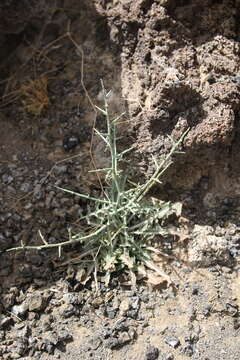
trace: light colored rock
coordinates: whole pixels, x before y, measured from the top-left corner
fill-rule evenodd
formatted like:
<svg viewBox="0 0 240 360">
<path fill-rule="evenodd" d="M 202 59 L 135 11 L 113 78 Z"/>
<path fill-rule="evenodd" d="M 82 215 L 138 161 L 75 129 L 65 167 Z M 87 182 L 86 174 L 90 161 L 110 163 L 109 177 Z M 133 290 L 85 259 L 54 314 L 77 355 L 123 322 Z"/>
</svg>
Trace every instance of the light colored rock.
<svg viewBox="0 0 240 360">
<path fill-rule="evenodd" d="M 229 263 L 230 259 L 229 246 L 228 242 L 225 237 L 217 236 L 213 235 L 213 230 L 210 226 L 205 226 L 195 225 L 192 236 L 192 240 L 189 244 L 188 253 L 188 262 L 193 265 L 202 266 L 210 266 L 215 264 L 218 262 L 225 263 Z"/>
</svg>

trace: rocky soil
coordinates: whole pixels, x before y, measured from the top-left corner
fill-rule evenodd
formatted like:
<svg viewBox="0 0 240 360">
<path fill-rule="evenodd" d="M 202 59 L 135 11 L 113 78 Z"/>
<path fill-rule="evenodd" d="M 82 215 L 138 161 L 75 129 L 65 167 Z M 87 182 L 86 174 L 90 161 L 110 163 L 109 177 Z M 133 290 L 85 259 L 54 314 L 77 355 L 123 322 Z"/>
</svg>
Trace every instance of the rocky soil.
<svg viewBox="0 0 240 360">
<path fill-rule="evenodd" d="M 0 145 L 0 359 L 121 359 L 138 360 L 171 359 L 234 360 L 240 357 L 240 346 L 238 340 L 240 333 L 239 309 L 240 305 L 239 259 L 240 251 L 239 148 L 239 1 L 109 0 L 80 1 L 70 0 L 49 2 L 29 0 L 22 1 L 2 0 L 0 7 L 0 66 L 1 70 Z M 68 238 L 68 229 L 77 229 L 79 216 L 85 213 L 88 202 L 60 191 L 56 186 L 94 195 L 99 194 L 99 182 L 95 175 L 87 172 L 93 168 L 92 156 L 99 168 L 107 162 L 102 143 L 92 136 L 92 126 L 103 127 L 103 120 L 93 107 L 93 103 L 101 104 L 100 78 L 112 92 L 110 104 L 113 113 L 127 112 L 120 130 L 123 135 L 122 146 L 134 146 L 128 161 L 134 176 L 143 180 L 153 172 L 152 155 L 159 156 L 169 150 L 170 142 L 168 135 L 176 139 L 188 128 L 190 129 L 183 146 L 184 153 L 174 158 L 174 164 L 165 176 L 162 187 L 155 189 L 155 196 L 183 202 L 183 213 L 179 221 L 179 230 L 175 237 L 162 242 L 159 246 L 166 253 L 161 266 L 173 281 L 170 287 L 164 280 L 158 284 L 139 281 L 136 288 L 132 289 L 123 274 L 116 274 L 107 287 L 104 282 L 103 274 L 99 274 L 99 292 L 93 279 L 85 277 L 79 267 L 79 248 L 67 248 L 60 259 L 55 250 L 5 252 L 12 247 L 19 246 L 21 242 L 28 245 L 40 243 L 39 230 L 51 244 Z"/>
</svg>

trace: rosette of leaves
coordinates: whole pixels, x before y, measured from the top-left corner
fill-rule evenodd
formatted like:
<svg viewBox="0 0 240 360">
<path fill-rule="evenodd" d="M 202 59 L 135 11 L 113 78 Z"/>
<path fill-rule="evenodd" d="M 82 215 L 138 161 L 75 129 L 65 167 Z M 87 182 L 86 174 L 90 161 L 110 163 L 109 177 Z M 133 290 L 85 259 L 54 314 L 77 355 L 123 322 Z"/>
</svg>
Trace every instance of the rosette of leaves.
<svg viewBox="0 0 240 360">
<path fill-rule="evenodd" d="M 56 244 L 49 244 L 40 233 L 43 244 L 36 246 L 23 246 L 9 250 L 28 248 L 43 249 L 57 246 L 61 256 L 62 247 L 77 243 L 81 243 L 81 252 L 78 258 L 81 266 L 86 270 L 85 280 L 92 271 L 96 275 L 98 271 L 106 273 L 105 282 L 109 281 L 111 273 L 123 269 L 127 269 L 131 276 L 132 282 L 136 282 L 136 273 L 140 273 L 147 276 L 145 269 L 149 269 L 166 280 L 171 281 L 169 277 L 154 263 L 152 256 L 156 256 L 162 252 L 152 243 L 156 237 L 161 238 L 169 235 L 169 231 L 163 222 L 174 212 L 178 217 L 181 213 L 181 204 L 167 202 L 148 196 L 149 190 L 156 184 L 160 183 L 161 176 L 172 163 L 172 155 L 177 153 L 186 131 L 177 142 L 172 141 L 172 147 L 168 154 L 158 161 L 154 157 L 155 170 L 152 176 L 143 184 L 134 184 L 128 181 L 127 175 L 120 169 L 119 165 L 127 152 L 131 151 L 131 148 L 119 153 L 117 149 L 117 124 L 124 114 L 112 118 L 109 113 L 108 99 L 110 94 L 106 90 L 102 82 L 102 87 L 104 102 L 104 108 L 96 108 L 106 117 L 107 129 L 105 133 L 94 129 L 96 134 L 104 141 L 110 158 L 110 166 L 107 168 L 94 170 L 105 172 L 105 184 L 102 196 L 97 198 L 65 189 L 61 190 L 89 200 L 91 204 L 88 214 L 80 219 L 86 224 L 86 229 L 76 233 L 69 232 L 69 240 Z"/>
</svg>

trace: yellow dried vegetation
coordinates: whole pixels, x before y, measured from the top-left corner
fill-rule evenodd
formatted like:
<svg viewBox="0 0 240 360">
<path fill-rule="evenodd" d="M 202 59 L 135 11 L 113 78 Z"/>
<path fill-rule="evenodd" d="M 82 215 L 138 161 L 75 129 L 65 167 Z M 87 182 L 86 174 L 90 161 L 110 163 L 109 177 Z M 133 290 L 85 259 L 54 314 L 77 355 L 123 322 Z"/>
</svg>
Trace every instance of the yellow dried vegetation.
<svg viewBox="0 0 240 360">
<path fill-rule="evenodd" d="M 36 116 L 38 116 L 42 114 L 48 107 L 50 103 L 50 100 L 48 94 L 48 79 L 46 76 L 42 76 L 38 78 L 33 80 L 29 80 L 26 84 L 23 84 L 19 90 L 20 95 L 22 99 L 23 109 L 28 112 Z"/>
</svg>

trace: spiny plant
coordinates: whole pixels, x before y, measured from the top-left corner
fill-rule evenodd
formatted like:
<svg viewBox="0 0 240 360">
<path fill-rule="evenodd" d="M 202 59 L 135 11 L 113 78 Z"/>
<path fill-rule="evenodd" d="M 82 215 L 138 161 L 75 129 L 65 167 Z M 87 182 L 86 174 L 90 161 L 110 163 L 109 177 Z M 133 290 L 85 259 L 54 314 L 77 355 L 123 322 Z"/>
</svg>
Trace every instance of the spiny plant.
<svg viewBox="0 0 240 360">
<path fill-rule="evenodd" d="M 61 190 L 88 200 L 92 203 L 94 210 L 90 210 L 81 220 L 85 222 L 85 229 L 74 234 L 69 230 L 69 240 L 55 244 L 48 243 L 39 231 L 43 244 L 32 246 L 23 245 L 9 250 L 30 249 L 36 249 L 40 250 L 57 247 L 60 255 L 63 247 L 78 243 L 81 244 L 81 255 L 77 258 L 81 260 L 81 265 L 89 275 L 92 271 L 96 275 L 98 271 L 105 273 L 107 283 L 112 272 L 127 268 L 130 273 L 132 281 L 136 280 L 135 274 L 139 272 L 144 273 L 145 267 L 170 280 L 155 264 L 152 256 L 161 253 L 157 247 L 153 245 L 153 241 L 157 236 L 163 237 L 168 235 L 168 230 L 162 223 L 171 213 L 181 213 L 181 207 L 179 203 L 175 204 L 158 200 L 147 195 L 154 185 L 160 183 L 161 176 L 172 163 L 172 155 L 177 153 L 186 131 L 177 142 L 172 141 L 172 147 L 168 154 L 158 161 L 153 157 L 155 168 L 153 175 L 143 184 L 134 184 L 128 181 L 127 175 L 120 169 L 119 165 L 130 148 L 119 153 L 117 149 L 117 124 L 124 114 L 117 117 L 110 117 L 108 99 L 110 94 L 105 89 L 103 82 L 101 82 L 104 102 L 104 108 L 96 108 L 105 116 L 107 127 L 106 132 L 100 132 L 95 128 L 95 132 L 104 142 L 108 150 L 110 158 L 110 164 L 109 168 L 94 170 L 105 172 L 105 183 L 103 195 L 98 198 L 60 188 Z"/>
</svg>

